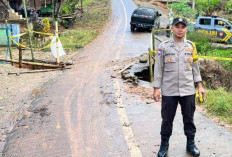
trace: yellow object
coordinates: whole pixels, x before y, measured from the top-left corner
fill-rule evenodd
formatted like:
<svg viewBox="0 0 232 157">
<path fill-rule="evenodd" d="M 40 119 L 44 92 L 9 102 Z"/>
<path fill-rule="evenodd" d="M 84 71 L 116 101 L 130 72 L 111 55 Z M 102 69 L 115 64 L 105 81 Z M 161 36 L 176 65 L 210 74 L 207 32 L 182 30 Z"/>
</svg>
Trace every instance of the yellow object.
<svg viewBox="0 0 232 157">
<path fill-rule="evenodd" d="M 43 33 L 48 33 L 50 30 L 51 26 L 48 18 L 46 18 L 42 20 L 42 23 L 46 24 L 44 25 L 46 26 L 42 29 Z"/>
<path fill-rule="evenodd" d="M 48 33 L 39 32 L 25 29 L 27 31 L 24 33 L 13 36 L 9 36 L 9 39 L 13 41 L 17 46 L 20 46 L 24 48 L 30 49 L 31 48 L 27 46 L 19 43 L 12 38 L 20 37 L 27 34 L 29 32 L 39 34 L 50 36 L 56 36 L 54 34 Z M 50 43 L 47 45 L 41 48 L 33 48 L 31 49 L 37 50 L 41 50 L 47 48 L 48 48 L 52 45 L 56 43 L 57 42 L 53 42 L 51 43 Z"/>
<path fill-rule="evenodd" d="M 197 103 L 203 103 L 205 101 L 201 93 L 200 95 L 197 91 L 196 94 L 196 99 Z"/>
<path fill-rule="evenodd" d="M 199 58 L 209 59 L 216 60 L 221 60 L 228 61 L 232 61 L 232 58 L 228 58 L 218 57 L 204 56 L 199 56 Z"/>
<path fill-rule="evenodd" d="M 194 42 L 193 44 L 193 63 L 195 63 L 199 62 L 199 56 L 197 54 L 196 44 Z"/>
</svg>

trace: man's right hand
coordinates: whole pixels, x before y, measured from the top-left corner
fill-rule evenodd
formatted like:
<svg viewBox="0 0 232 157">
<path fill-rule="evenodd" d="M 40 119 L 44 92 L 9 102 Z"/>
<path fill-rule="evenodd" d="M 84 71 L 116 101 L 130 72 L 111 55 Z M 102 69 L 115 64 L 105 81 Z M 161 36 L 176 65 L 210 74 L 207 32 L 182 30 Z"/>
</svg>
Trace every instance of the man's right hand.
<svg viewBox="0 0 232 157">
<path fill-rule="evenodd" d="M 154 99 L 156 102 L 160 102 L 160 90 L 158 88 L 154 88 L 154 92 L 153 95 Z"/>
</svg>

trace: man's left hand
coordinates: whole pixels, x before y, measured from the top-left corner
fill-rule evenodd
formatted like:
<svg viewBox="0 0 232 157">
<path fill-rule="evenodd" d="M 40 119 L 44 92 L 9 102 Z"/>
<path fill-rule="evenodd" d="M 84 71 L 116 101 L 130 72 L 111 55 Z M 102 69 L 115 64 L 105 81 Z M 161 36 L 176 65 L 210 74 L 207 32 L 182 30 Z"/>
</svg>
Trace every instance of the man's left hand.
<svg viewBox="0 0 232 157">
<path fill-rule="evenodd" d="M 205 93 L 206 93 L 203 87 L 199 87 L 198 89 L 198 93 L 202 95 L 204 97 L 205 97 Z"/>
</svg>

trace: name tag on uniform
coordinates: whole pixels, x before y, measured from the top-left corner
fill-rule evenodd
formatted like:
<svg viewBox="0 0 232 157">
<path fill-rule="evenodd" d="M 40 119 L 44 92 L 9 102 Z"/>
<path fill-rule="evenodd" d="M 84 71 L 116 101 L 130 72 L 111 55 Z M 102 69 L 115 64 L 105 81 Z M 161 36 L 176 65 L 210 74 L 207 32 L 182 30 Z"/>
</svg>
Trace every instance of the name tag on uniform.
<svg viewBox="0 0 232 157">
<path fill-rule="evenodd" d="M 175 55 L 175 53 L 166 53 L 165 56 Z"/>
<path fill-rule="evenodd" d="M 187 53 L 186 51 L 185 55 L 189 55 L 192 56 L 194 54 L 192 53 Z"/>
</svg>

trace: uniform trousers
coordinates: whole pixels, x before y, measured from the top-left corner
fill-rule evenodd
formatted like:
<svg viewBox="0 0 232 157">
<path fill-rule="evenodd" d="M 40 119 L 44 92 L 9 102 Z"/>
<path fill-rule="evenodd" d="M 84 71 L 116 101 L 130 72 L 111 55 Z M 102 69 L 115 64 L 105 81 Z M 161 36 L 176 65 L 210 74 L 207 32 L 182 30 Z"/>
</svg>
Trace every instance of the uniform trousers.
<svg viewBox="0 0 232 157">
<path fill-rule="evenodd" d="M 181 106 L 181 111 L 183 118 L 184 128 L 184 132 L 186 136 L 194 136 L 196 132 L 196 128 L 194 122 L 195 102 L 195 93 L 194 95 L 184 96 L 183 97 L 177 96 L 162 96 L 162 101 L 161 106 L 162 104 L 161 113 L 162 118 L 161 131 L 161 135 L 165 136 L 169 136 L 168 137 L 172 135 L 173 123 L 173 122 L 176 112 L 178 104 L 178 102 Z"/>
</svg>

